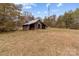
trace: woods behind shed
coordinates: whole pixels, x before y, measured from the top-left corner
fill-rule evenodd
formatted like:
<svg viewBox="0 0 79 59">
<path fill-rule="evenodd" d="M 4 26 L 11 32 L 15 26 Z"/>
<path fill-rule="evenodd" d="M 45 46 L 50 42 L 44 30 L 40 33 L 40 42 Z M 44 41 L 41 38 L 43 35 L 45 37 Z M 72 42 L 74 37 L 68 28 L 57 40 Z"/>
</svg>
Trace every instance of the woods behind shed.
<svg viewBox="0 0 79 59">
<path fill-rule="evenodd" d="M 45 29 L 47 26 L 40 20 L 36 20 L 38 19 L 34 20 L 28 22 L 24 24 L 23 25 L 23 30 L 28 30 L 41 29 Z"/>
</svg>

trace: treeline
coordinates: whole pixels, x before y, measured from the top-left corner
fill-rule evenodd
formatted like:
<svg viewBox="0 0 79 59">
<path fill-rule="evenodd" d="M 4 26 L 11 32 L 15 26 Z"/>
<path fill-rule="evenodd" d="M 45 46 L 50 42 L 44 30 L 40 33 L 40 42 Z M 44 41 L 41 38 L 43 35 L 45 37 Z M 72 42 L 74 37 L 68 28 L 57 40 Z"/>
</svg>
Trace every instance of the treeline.
<svg viewBox="0 0 79 59">
<path fill-rule="evenodd" d="M 65 12 L 64 15 L 60 15 L 57 19 L 56 16 L 56 15 L 51 16 L 49 17 L 45 17 L 44 19 L 44 23 L 50 27 L 65 28 L 75 29 L 79 29 L 79 9 L 77 8 L 76 10 L 72 11 L 72 10 L 68 12 Z"/>
<path fill-rule="evenodd" d="M 19 4 L 19 5 L 11 3 L 0 3 L 0 32 L 9 31 L 13 31 L 17 29 L 17 25 L 20 25 L 21 23 L 21 19 L 20 14 L 22 13 L 20 13 L 22 5 Z"/>
</svg>

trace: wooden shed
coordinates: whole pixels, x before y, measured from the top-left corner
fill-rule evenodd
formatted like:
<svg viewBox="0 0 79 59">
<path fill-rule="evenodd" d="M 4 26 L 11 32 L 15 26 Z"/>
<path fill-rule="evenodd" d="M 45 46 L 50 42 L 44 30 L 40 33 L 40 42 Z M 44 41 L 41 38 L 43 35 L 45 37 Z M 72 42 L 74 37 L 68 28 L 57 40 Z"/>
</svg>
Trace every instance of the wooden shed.
<svg viewBox="0 0 79 59">
<path fill-rule="evenodd" d="M 33 20 L 28 22 L 24 24 L 23 25 L 23 30 L 28 30 L 41 29 L 45 29 L 47 27 L 42 21 L 38 20 Z"/>
</svg>

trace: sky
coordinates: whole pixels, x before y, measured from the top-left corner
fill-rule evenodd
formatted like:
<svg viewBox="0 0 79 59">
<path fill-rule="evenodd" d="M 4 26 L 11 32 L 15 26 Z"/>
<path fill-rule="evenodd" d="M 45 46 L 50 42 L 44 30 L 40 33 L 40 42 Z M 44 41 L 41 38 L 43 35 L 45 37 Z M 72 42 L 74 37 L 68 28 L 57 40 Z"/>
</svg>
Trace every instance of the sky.
<svg viewBox="0 0 79 59">
<path fill-rule="evenodd" d="M 57 16 L 65 14 L 64 13 L 69 11 L 72 10 L 74 11 L 76 8 L 79 8 L 79 3 L 25 3 L 27 4 L 23 4 L 23 9 L 21 10 L 31 12 L 33 16 L 34 14 L 35 17 L 39 17 L 44 18 L 46 16 L 48 16 L 48 7 L 50 11 L 49 10 L 49 15 L 56 15 Z"/>
</svg>

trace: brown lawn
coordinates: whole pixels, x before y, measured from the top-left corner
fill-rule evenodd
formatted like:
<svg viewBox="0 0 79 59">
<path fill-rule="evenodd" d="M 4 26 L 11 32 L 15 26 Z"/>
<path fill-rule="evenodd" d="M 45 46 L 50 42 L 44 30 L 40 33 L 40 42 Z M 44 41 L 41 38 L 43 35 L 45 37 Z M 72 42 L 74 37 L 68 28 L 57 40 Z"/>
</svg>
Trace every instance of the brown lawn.
<svg viewBox="0 0 79 59">
<path fill-rule="evenodd" d="M 48 28 L 49 29 L 41 30 L 35 30 L 23 31 L 19 31 L 7 33 L 1 33 L 0 36 L 0 55 L 11 55 L 9 56 L 13 55 L 17 56 L 17 55 L 21 56 L 21 55 L 25 56 L 29 55 L 32 56 L 30 55 L 35 56 L 41 56 L 39 55 L 43 56 L 47 56 L 52 55 L 50 56 L 59 55 L 79 55 L 79 30 L 74 30 L 64 29 Z"/>
</svg>

